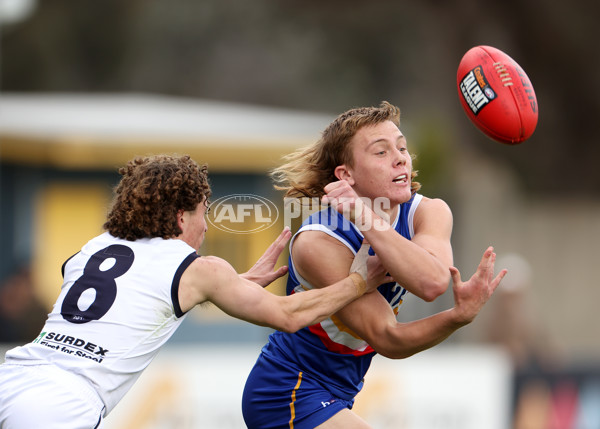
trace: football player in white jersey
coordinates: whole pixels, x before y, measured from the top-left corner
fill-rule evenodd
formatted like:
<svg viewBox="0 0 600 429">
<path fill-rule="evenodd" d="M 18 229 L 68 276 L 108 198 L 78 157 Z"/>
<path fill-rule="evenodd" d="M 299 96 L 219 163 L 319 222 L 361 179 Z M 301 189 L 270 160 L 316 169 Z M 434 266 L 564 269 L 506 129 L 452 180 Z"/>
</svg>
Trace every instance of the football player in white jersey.
<svg viewBox="0 0 600 429">
<path fill-rule="evenodd" d="M 451 243 L 452 215 L 445 201 L 421 195 L 405 137 L 400 129 L 400 110 L 384 101 L 379 107 L 355 108 L 341 114 L 326 128 L 317 142 L 288 156 L 285 164 L 274 171 L 277 188 L 286 191 L 286 198 L 321 198 L 333 206 L 310 216 L 292 239 L 287 294 L 322 288 L 345 277 L 354 255 L 366 239 L 395 281 L 382 283 L 377 292 L 366 295 L 354 301 L 328 319 L 293 333 L 277 332 L 271 334 L 247 380 L 242 401 L 242 410 L 247 427 L 261 429 L 292 427 L 297 429 L 328 428 L 369 428 L 369 424 L 351 411 L 356 394 L 360 391 L 372 358 L 377 353 L 392 359 L 402 359 L 438 344 L 458 329 L 472 321 L 506 274 L 506 269 L 494 276 L 495 253 L 491 247 L 485 251 L 475 274 L 464 283 L 453 263 Z M 402 324 L 396 319 L 404 295 L 407 291 L 426 301 L 432 301 L 447 289 L 452 277 L 455 307 L 417 321 Z"/>
<path fill-rule="evenodd" d="M 289 332 L 320 321 L 362 295 L 375 289 L 387 275 L 377 260 L 363 252 L 357 255 L 349 275 L 327 288 L 287 297 L 274 295 L 262 288 L 287 272 L 287 267 L 274 267 L 291 234 L 286 228 L 249 272 L 240 275 L 222 258 L 197 255 L 207 229 L 205 215 L 211 193 L 206 166 L 200 166 L 188 156 L 159 155 L 135 159 L 119 170 L 122 177 L 115 190 L 115 195 L 104 228 L 106 232 L 92 239 L 63 264 L 62 270 L 64 281 L 60 294 L 40 334 L 33 342 L 7 351 L 4 365 L 0 365 L 0 429 L 44 428 L 100 428 L 104 417 L 114 408 L 181 323 L 188 311 L 199 303 L 211 302 L 230 315 L 249 322 Z"/>
</svg>

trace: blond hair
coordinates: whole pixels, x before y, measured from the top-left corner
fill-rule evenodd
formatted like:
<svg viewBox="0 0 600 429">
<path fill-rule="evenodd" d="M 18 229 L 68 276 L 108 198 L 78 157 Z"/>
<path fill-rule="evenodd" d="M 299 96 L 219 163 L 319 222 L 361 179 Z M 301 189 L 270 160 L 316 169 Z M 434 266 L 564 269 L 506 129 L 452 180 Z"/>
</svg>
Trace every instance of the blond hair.
<svg viewBox="0 0 600 429">
<path fill-rule="evenodd" d="M 341 114 L 324 130 L 320 139 L 312 145 L 298 150 L 283 157 L 285 163 L 271 171 L 270 176 L 274 181 L 276 189 L 285 191 L 285 197 L 315 197 L 319 198 L 324 195 L 324 188 L 327 184 L 338 180 L 334 173 L 336 167 L 343 164 L 353 167 L 352 152 L 350 146 L 350 142 L 358 130 L 366 126 L 375 125 L 386 121 L 390 121 L 399 126 L 400 122 L 400 109 L 384 100 L 379 107 L 363 107 L 351 109 Z M 414 181 L 418 171 L 413 170 L 411 176 L 411 192 L 417 192 L 421 186 L 419 182 Z"/>
</svg>

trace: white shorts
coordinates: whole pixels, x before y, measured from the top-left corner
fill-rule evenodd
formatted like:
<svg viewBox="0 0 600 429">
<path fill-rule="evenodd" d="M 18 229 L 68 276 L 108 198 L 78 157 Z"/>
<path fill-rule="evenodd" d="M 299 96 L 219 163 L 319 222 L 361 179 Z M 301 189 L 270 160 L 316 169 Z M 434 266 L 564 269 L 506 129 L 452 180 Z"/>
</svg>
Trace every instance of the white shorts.
<svg viewBox="0 0 600 429">
<path fill-rule="evenodd" d="M 97 429 L 102 428 L 102 420 L 104 412 L 104 405 L 98 396 L 88 384 L 77 376 L 51 365 L 24 365 L 2 364 L 0 368 L 0 429 L 9 429 L 38 428 L 53 429 L 65 428 L 76 429 Z"/>
</svg>

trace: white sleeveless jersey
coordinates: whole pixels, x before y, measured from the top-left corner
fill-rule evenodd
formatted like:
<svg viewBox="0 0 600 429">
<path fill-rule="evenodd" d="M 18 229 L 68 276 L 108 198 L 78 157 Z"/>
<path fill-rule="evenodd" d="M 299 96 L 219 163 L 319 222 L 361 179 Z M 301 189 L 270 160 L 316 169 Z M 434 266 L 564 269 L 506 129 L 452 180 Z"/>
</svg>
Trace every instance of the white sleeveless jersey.
<svg viewBox="0 0 600 429">
<path fill-rule="evenodd" d="M 178 300 L 179 281 L 183 272 L 198 256 L 194 249 L 181 240 L 156 238 L 131 241 L 119 239 L 105 233 L 90 241 L 63 265 L 64 282 L 59 296 L 40 335 L 31 343 L 6 352 L 6 364 L 32 365 L 51 364 L 80 376 L 96 391 L 106 406 L 107 415 L 130 388 L 184 319 Z"/>
</svg>

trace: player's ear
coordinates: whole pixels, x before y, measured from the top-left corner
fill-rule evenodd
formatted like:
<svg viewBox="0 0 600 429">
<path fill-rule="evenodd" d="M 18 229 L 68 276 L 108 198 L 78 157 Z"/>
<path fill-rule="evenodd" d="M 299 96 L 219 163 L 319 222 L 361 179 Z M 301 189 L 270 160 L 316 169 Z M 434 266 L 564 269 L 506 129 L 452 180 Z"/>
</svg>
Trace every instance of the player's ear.
<svg viewBox="0 0 600 429">
<path fill-rule="evenodd" d="M 334 171 L 334 174 L 338 180 L 346 180 L 352 187 L 355 183 L 353 176 L 352 170 L 348 168 L 346 164 L 342 164 L 342 165 L 336 167 Z"/>
<path fill-rule="evenodd" d="M 179 228 L 182 229 L 182 227 L 184 223 L 184 210 L 180 209 L 182 210 L 178 210 L 176 214 L 177 222 Z"/>
</svg>

